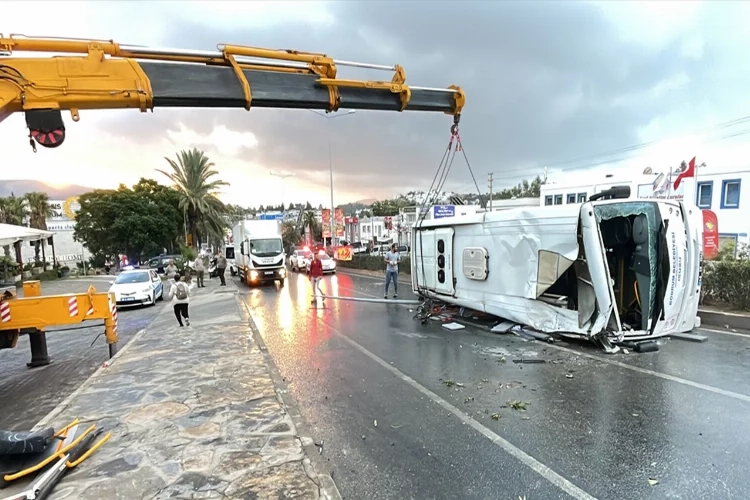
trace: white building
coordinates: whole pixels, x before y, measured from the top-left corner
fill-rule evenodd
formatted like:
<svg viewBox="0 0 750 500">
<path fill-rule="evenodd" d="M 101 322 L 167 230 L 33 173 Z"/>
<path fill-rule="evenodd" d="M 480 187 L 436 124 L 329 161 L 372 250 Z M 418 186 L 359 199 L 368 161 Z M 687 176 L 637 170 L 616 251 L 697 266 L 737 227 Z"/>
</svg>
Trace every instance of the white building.
<svg viewBox="0 0 750 500">
<path fill-rule="evenodd" d="M 73 197 L 66 200 L 49 200 L 53 215 L 46 220 L 47 230 L 54 233 L 55 258 L 60 265 L 66 265 L 74 269 L 77 262 L 86 261 L 91 257 L 90 253 L 83 244 L 74 240 L 73 233 L 75 226 L 75 214 L 80 207 L 77 203 L 77 197 Z M 33 243 L 22 244 L 22 259 L 24 263 L 33 263 L 35 258 L 35 249 Z M 52 250 L 49 246 L 45 246 L 45 255 L 47 262 L 53 262 Z M 42 254 L 40 249 L 40 260 Z"/>
<path fill-rule="evenodd" d="M 595 180 L 578 176 L 542 185 L 540 201 L 542 205 L 556 205 L 585 202 L 591 194 L 597 193 L 616 185 L 627 185 L 631 187 L 631 199 L 665 198 L 690 201 L 702 209 L 711 210 L 716 214 L 718 222 L 720 248 L 729 243 L 750 244 L 750 217 L 741 214 L 747 213 L 750 206 L 750 192 L 746 190 L 750 183 L 750 170 L 745 169 L 705 166 L 696 168 L 697 178 L 683 178 L 675 190 L 674 185 L 679 174 L 673 172 L 670 179 L 669 173 L 656 173 L 625 176 L 609 176 Z M 742 193 L 743 180 L 746 188 Z"/>
</svg>

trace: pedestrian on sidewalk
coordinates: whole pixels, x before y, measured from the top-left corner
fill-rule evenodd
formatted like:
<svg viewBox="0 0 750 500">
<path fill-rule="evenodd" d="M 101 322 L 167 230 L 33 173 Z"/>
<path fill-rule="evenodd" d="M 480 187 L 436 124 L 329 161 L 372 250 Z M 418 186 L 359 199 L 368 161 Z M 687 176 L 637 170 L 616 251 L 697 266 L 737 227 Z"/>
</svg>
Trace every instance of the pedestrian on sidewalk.
<svg viewBox="0 0 750 500">
<path fill-rule="evenodd" d="M 319 287 L 323 276 L 323 266 L 320 257 L 320 253 L 315 255 L 310 264 L 310 270 L 309 274 L 313 285 L 313 298 L 311 302 L 312 304 L 316 304 L 316 300 L 318 296 L 321 296 L 323 301 L 325 300 L 325 296 Z"/>
<path fill-rule="evenodd" d="M 165 268 L 165 272 L 169 281 L 174 281 L 174 276 L 178 273 L 178 269 L 174 262 L 174 260 L 170 260 L 168 266 Z"/>
<path fill-rule="evenodd" d="M 186 325 L 190 327 L 189 312 L 189 298 L 190 294 L 189 287 L 186 283 L 180 281 L 180 274 L 178 273 L 174 275 L 174 282 L 171 286 L 169 294 L 173 305 L 174 312 L 180 327 L 184 327 L 182 319 L 184 316 Z"/>
<path fill-rule="evenodd" d="M 224 276 L 227 265 L 227 261 L 220 250 L 217 253 L 217 272 L 221 282 L 219 286 L 226 286 L 225 276 Z"/>
<path fill-rule="evenodd" d="M 386 274 L 384 298 L 387 299 L 390 281 L 393 281 L 394 294 L 392 298 L 397 299 L 398 279 L 398 263 L 400 259 L 399 253 L 397 251 L 398 247 L 395 243 L 391 246 L 391 250 L 385 255 L 386 269 Z"/>
<path fill-rule="evenodd" d="M 194 262 L 194 268 L 196 272 L 196 276 L 197 286 L 199 288 L 205 287 L 204 282 L 205 266 L 202 258 L 199 254 L 196 258 Z"/>
</svg>

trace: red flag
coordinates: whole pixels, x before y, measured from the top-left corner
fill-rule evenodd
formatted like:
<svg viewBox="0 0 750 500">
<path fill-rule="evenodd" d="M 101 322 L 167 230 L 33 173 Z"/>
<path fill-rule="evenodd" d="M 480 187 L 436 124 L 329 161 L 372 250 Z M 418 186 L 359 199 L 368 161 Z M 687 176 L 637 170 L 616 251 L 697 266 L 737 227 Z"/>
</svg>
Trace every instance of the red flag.
<svg viewBox="0 0 750 500">
<path fill-rule="evenodd" d="M 675 192 L 678 188 L 683 178 L 695 177 L 695 168 L 696 156 L 690 162 L 687 169 L 679 174 L 674 183 L 674 188 Z"/>
</svg>

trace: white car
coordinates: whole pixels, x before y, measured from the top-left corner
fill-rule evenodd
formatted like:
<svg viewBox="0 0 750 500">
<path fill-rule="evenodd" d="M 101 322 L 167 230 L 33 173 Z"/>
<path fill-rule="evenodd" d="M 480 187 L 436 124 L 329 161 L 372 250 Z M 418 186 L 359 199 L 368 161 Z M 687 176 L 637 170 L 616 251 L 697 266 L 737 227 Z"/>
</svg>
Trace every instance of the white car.
<svg viewBox="0 0 750 500">
<path fill-rule="evenodd" d="M 156 300 L 163 300 L 164 296 L 164 286 L 161 279 L 156 271 L 152 269 L 135 269 L 121 272 L 111 284 L 110 292 L 115 294 L 116 304 L 118 308 L 123 306 L 146 305 L 155 305 Z"/>
<path fill-rule="evenodd" d="M 290 266 L 293 271 L 300 271 L 307 268 L 312 257 L 312 252 L 309 250 L 302 249 L 298 250 L 295 250 L 290 257 Z"/>
<path fill-rule="evenodd" d="M 329 273 L 336 273 L 336 261 L 328 255 L 322 252 L 319 256 L 322 263 L 323 271 L 324 274 Z M 310 271 L 310 261 L 308 261 L 306 268 L 307 273 L 311 272 Z"/>
</svg>

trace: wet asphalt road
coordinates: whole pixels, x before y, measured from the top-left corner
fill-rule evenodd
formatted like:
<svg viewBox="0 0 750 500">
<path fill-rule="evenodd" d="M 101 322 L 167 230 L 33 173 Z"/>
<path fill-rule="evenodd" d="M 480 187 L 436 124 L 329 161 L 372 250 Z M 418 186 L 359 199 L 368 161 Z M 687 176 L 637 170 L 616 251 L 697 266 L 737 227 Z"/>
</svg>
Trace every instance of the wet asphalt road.
<svg viewBox="0 0 750 500">
<path fill-rule="evenodd" d="M 526 342 L 512 335 L 494 335 L 469 328 L 451 332 L 432 322 L 424 327 L 414 320 L 408 306 L 327 301 L 326 308 L 310 308 L 311 285 L 304 275 L 291 274 L 285 288 L 266 287 L 248 290 L 238 285 L 267 346 L 306 419 L 344 498 L 417 499 L 555 499 L 559 498 L 656 499 L 750 498 L 750 431 L 750 390 L 744 381 L 750 380 L 750 338 L 703 331 L 710 339 L 702 344 L 666 339 L 658 353 L 607 355 L 585 344 Z M 381 280 L 342 274 L 324 279 L 326 294 L 382 298 Z M 526 412 L 507 407 L 511 400 L 526 403 Z M 522 359 L 545 359 L 545 364 L 516 364 Z M 412 298 L 402 284 L 400 298 Z"/>
<path fill-rule="evenodd" d="M 92 326 L 78 330 L 54 332 L 74 325 L 50 328 L 47 334 L 48 352 L 53 362 L 49 366 L 27 369 L 26 364 L 30 359 L 29 336 L 21 336 L 15 349 L 0 349 L 0 429 L 11 430 L 28 430 L 83 383 L 109 357 L 108 350 L 103 334 L 104 326 Z M 162 302 L 152 307 L 140 307 L 118 311 L 119 347 L 123 346 L 140 330 L 146 327 L 163 307 Z M 109 279 L 99 279 L 76 279 L 42 283 L 42 294 L 47 295 L 84 292 L 93 284 L 98 291 L 109 290 Z M 102 321 L 90 321 L 96 325 L 101 325 Z"/>
</svg>

